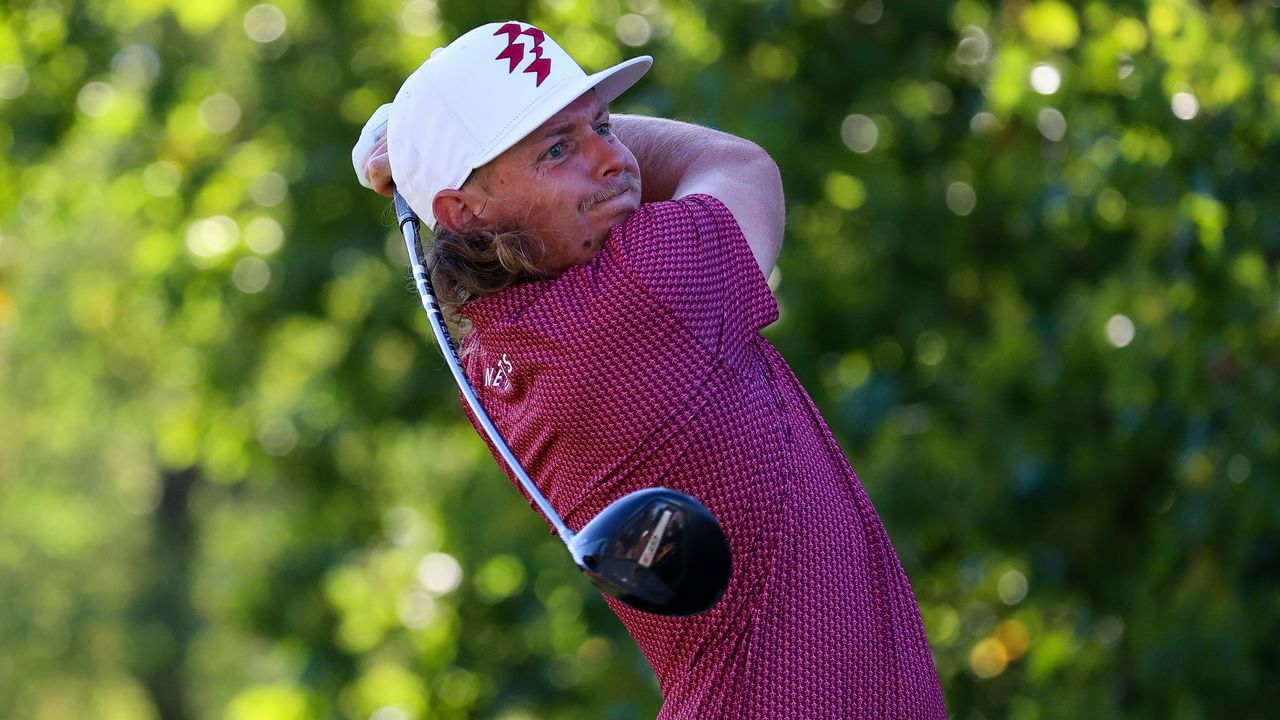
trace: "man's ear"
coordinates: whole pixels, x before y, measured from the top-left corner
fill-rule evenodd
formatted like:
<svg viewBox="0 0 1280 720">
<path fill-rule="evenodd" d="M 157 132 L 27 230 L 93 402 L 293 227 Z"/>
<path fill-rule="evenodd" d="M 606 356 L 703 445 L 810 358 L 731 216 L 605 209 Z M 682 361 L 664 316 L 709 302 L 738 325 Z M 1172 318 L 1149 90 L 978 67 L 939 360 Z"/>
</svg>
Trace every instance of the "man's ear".
<svg viewBox="0 0 1280 720">
<path fill-rule="evenodd" d="M 474 231 L 479 221 L 479 213 L 483 209 L 484 199 L 477 197 L 475 192 L 468 188 L 462 189 L 448 189 L 438 192 L 432 202 L 432 211 L 438 223 L 453 234 L 464 234 Z"/>
</svg>

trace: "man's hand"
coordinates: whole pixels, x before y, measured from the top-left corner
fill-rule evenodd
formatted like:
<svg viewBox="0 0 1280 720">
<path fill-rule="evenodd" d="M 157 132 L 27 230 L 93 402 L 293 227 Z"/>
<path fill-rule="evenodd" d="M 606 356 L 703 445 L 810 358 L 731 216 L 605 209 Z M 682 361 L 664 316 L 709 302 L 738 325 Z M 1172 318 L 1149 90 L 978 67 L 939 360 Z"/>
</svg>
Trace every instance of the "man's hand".
<svg viewBox="0 0 1280 720">
<path fill-rule="evenodd" d="M 394 185 L 387 147 L 387 119 L 389 115 L 390 105 L 385 104 L 376 110 L 366 123 L 357 142 L 352 151 L 353 167 L 362 186 L 369 188 L 382 195 L 392 197 Z"/>
<path fill-rule="evenodd" d="M 389 197 L 393 196 L 394 186 L 387 148 L 387 143 L 384 126 L 384 132 L 376 142 L 363 165 L 363 178 L 368 180 L 372 189 L 382 195 Z"/>
</svg>

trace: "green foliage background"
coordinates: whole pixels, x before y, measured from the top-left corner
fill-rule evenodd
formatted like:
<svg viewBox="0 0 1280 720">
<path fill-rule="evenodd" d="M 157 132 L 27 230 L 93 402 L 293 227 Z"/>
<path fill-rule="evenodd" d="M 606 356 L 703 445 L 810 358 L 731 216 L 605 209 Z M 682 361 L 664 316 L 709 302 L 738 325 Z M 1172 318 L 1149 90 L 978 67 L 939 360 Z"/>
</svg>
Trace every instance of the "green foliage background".
<svg viewBox="0 0 1280 720">
<path fill-rule="evenodd" d="M 644 718 L 657 713 L 658 693 L 643 659 L 537 518 L 508 485 L 464 419 L 409 284 L 387 203 L 354 183 L 347 154 L 363 120 L 433 48 L 480 22 L 523 17 L 547 29 L 591 71 L 640 51 L 658 58 L 652 73 L 614 108 L 703 122 L 758 141 L 780 162 L 788 194 L 788 237 L 775 281 L 783 318 L 769 331 L 827 416 L 878 507 L 915 586 L 952 713 L 965 719 L 1275 717 L 1280 669 L 1280 273 L 1280 41 L 1275 3 L 850 0 L 361 0 L 199 0 L 8 0 L 0 11 L 0 337 L 0 716 L 25 719 Z"/>
</svg>

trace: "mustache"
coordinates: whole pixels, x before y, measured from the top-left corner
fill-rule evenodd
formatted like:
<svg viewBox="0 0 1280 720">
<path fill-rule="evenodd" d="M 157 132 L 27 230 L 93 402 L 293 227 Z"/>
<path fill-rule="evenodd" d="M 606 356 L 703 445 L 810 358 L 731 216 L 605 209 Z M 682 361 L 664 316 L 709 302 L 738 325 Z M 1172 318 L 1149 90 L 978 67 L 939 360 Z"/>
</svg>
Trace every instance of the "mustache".
<svg viewBox="0 0 1280 720">
<path fill-rule="evenodd" d="M 605 188 L 593 194 L 582 201 L 579 206 L 580 212 L 585 212 L 597 204 L 609 200 L 630 190 L 639 194 L 641 187 L 641 181 L 638 175 L 630 172 L 623 172 Z"/>
</svg>

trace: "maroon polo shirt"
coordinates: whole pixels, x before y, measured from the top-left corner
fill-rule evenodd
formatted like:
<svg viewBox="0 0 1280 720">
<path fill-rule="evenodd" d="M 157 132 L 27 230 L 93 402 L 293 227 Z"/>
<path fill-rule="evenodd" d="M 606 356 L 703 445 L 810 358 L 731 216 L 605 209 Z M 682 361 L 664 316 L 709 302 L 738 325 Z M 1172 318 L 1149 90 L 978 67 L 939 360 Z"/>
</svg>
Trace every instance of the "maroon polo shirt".
<svg viewBox="0 0 1280 720">
<path fill-rule="evenodd" d="M 722 522 L 733 556 L 733 576 L 723 600 L 707 613 L 687 618 L 658 618 L 608 600 L 658 675 L 665 702 L 659 720 L 814 720 L 828 718 L 946 718 L 943 699 L 913 593 L 877 514 L 817 409 L 778 352 L 758 332 L 779 317 L 777 304 L 731 212 L 713 197 L 701 195 L 643 206 L 623 225 L 614 227 L 598 256 L 553 280 L 524 284 L 464 306 L 474 330 L 465 340 L 465 371 L 515 454 L 570 527 L 578 530 L 610 502 L 633 490 L 655 486 L 672 487 L 698 498 Z"/>
</svg>

